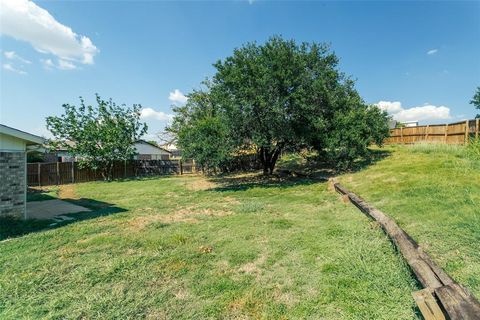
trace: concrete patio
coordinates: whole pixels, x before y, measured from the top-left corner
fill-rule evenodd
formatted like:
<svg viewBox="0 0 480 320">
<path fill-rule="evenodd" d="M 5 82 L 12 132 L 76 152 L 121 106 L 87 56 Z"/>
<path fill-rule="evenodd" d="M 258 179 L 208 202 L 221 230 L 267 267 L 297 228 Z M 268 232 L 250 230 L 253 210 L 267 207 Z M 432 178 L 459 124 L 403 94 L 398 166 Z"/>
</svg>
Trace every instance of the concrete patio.
<svg viewBox="0 0 480 320">
<path fill-rule="evenodd" d="M 64 214 L 68 214 L 92 211 L 84 207 L 70 203 L 66 201 L 55 199 L 54 200 L 36 201 L 31 202 L 27 202 L 27 215 L 28 219 L 53 219 Z"/>
</svg>

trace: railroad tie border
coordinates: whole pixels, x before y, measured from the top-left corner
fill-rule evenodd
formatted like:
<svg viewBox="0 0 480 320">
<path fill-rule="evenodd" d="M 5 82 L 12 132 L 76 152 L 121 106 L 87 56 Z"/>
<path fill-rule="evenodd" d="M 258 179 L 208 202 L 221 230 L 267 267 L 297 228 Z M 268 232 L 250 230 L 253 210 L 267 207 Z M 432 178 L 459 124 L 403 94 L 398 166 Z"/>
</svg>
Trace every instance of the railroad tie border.
<svg viewBox="0 0 480 320">
<path fill-rule="evenodd" d="M 441 320 L 445 319 L 460 320 L 475 320 L 480 319 L 480 303 L 468 289 L 459 284 L 434 262 L 405 231 L 398 226 L 394 220 L 381 211 L 370 205 L 362 198 L 348 190 L 333 179 L 329 179 L 329 189 L 334 190 L 341 194 L 344 202 L 348 201 L 355 205 L 358 209 L 371 218 L 378 222 L 381 227 L 397 247 L 424 289 L 411 293 L 422 314 L 426 320 Z"/>
</svg>

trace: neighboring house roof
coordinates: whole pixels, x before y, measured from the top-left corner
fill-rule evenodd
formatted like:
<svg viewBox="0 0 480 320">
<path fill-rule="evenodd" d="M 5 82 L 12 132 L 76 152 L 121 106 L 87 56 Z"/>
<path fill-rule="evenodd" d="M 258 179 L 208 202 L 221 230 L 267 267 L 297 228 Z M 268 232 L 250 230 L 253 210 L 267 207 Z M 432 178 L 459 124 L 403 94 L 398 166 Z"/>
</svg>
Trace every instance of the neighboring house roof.
<svg viewBox="0 0 480 320">
<path fill-rule="evenodd" d="M 405 127 L 413 127 L 418 126 L 418 121 L 405 121 L 401 122 Z"/>
<path fill-rule="evenodd" d="M 158 146 L 152 143 L 148 142 L 144 140 L 138 140 L 135 143 L 135 144 L 139 143 L 146 144 L 155 148 L 161 151 L 166 152 L 170 154 L 172 154 L 172 152 L 168 150 Z"/>
<path fill-rule="evenodd" d="M 139 140 L 135 141 L 134 146 L 138 144 L 142 144 L 146 145 L 150 148 L 154 148 L 161 153 L 165 153 L 172 154 L 172 152 L 147 141 L 143 140 Z M 50 149 L 46 146 L 44 151 L 49 150 L 55 152 L 68 152 L 67 148 L 63 147 L 58 147 L 54 149 Z M 66 141 L 65 143 L 72 147 L 75 146 L 75 142 L 71 141 Z"/>
<path fill-rule="evenodd" d="M 3 134 L 7 135 L 26 141 L 26 145 L 32 145 L 43 144 L 45 141 L 45 139 L 39 136 L 28 133 L 8 126 L 1 124 L 0 125 L 0 133 Z"/>
</svg>

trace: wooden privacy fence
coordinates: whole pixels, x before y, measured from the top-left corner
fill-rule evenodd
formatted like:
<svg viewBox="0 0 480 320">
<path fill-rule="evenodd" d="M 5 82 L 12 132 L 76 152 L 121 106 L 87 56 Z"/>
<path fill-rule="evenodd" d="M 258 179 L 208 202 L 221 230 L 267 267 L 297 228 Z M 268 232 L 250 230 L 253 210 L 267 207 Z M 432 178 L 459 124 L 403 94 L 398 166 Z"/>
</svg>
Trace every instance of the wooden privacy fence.
<svg viewBox="0 0 480 320">
<path fill-rule="evenodd" d="M 465 121 L 448 124 L 427 125 L 423 126 L 396 128 L 390 130 L 390 136 L 385 140 L 385 144 L 412 144 L 418 142 L 431 142 L 449 144 L 466 144 L 473 137 L 478 138 L 479 134 L 479 119 L 473 120 L 465 120 Z"/>
<path fill-rule="evenodd" d="M 27 163 L 27 182 L 28 186 L 45 186 L 102 180 L 103 178 L 100 171 L 87 168 L 80 168 L 78 162 L 58 162 L 54 163 Z M 151 176 L 171 174 L 183 174 L 194 173 L 200 170 L 193 160 L 132 160 L 130 161 L 119 161 L 114 163 L 112 175 L 114 179 L 118 179 L 147 176 Z"/>
</svg>

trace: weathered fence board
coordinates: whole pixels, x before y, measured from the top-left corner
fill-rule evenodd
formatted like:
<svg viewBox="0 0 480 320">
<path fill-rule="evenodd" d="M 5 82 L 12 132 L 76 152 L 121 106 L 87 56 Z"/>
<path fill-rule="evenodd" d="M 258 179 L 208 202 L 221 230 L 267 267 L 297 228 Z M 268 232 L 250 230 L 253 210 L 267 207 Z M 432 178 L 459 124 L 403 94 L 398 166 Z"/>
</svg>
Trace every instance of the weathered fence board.
<svg viewBox="0 0 480 320">
<path fill-rule="evenodd" d="M 480 319 L 480 304 L 476 298 L 470 293 L 468 289 L 460 285 L 436 264 L 418 245 L 406 232 L 397 225 L 395 221 L 379 210 L 370 205 L 363 199 L 357 195 L 349 191 L 339 184 L 332 181 L 334 189 L 345 197 L 365 214 L 377 221 L 400 251 L 421 284 L 430 292 L 432 299 L 424 291 L 414 293 L 413 295 L 426 319 L 441 319 L 437 310 L 444 310 L 447 319 Z M 432 308 L 433 299 L 436 299 L 438 306 Z"/>
<path fill-rule="evenodd" d="M 74 162 L 58 162 L 54 163 L 31 163 L 27 164 L 27 182 L 29 186 L 44 186 L 55 185 L 102 180 L 103 178 L 99 171 L 86 168 L 80 168 L 78 163 Z M 132 160 L 130 161 L 121 161 L 115 162 L 112 171 L 113 179 L 119 179 L 146 176 L 151 176 L 173 174 L 185 174 L 199 172 L 201 169 L 197 167 L 196 163 L 192 160 Z"/>
<path fill-rule="evenodd" d="M 479 131 L 479 119 L 469 120 L 448 124 L 441 124 L 410 127 L 396 128 L 390 130 L 390 136 L 385 140 L 385 144 L 411 144 L 419 142 L 429 142 L 449 144 L 466 144 L 471 138 L 478 137 Z"/>
</svg>

